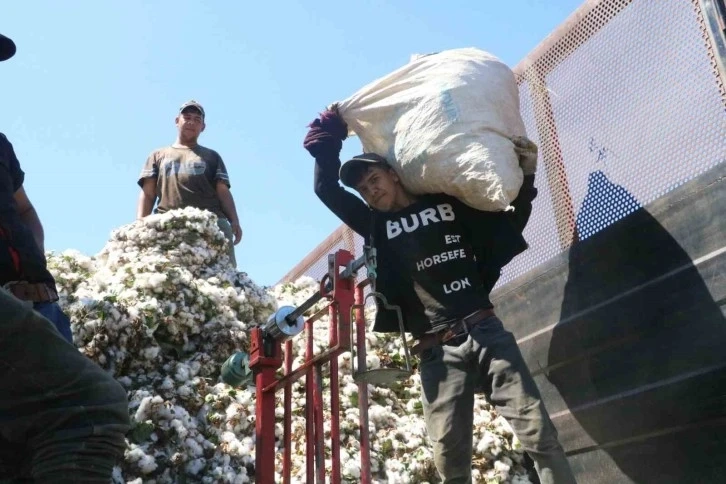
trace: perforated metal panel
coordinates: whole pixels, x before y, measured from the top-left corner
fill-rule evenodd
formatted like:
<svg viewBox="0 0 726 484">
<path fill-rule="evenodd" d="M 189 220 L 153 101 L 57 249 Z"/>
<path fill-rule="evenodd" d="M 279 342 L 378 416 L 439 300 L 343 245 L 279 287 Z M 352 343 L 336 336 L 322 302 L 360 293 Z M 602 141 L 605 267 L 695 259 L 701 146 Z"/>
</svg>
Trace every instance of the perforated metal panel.
<svg viewBox="0 0 726 484">
<path fill-rule="evenodd" d="M 303 276 L 310 277 L 318 281 L 328 272 L 328 255 L 342 249 L 350 251 L 355 258 L 362 256 L 363 252 L 364 239 L 346 226 L 341 226 L 329 236 L 318 246 L 302 261 L 284 276 L 279 282 L 288 282 L 293 281 Z M 357 282 L 364 280 L 367 276 L 367 271 L 363 267 L 358 273 Z"/>
<path fill-rule="evenodd" d="M 513 260 L 504 270 L 498 286 L 511 281 L 568 249 L 572 244 L 589 237 L 696 176 L 726 160 L 726 96 L 716 54 L 698 0 L 591 0 L 586 3 L 514 69 L 520 86 L 521 111 L 529 137 L 539 145 L 540 159 L 536 182 L 539 191 L 525 235 L 531 248 Z M 327 255 L 334 247 L 328 240 L 314 251 L 321 261 L 311 264 L 309 258 L 283 278 L 290 281 L 304 274 L 318 279 L 325 273 Z M 362 239 L 344 226 L 337 232 L 341 247 L 354 248 L 356 258 L 362 253 Z"/>
<path fill-rule="evenodd" d="M 550 188 L 547 175 L 543 169 L 543 144 L 536 128 L 535 117 L 535 105 L 532 99 L 528 82 L 523 80 L 520 84 L 520 110 L 527 129 L 528 137 L 540 147 L 540 158 L 538 172 L 535 178 L 535 185 L 538 191 L 530 221 L 525 229 L 524 235 L 530 246 L 528 250 L 516 258 L 506 267 L 498 284 L 511 280 L 523 274 L 531 268 L 543 263 L 555 254 L 561 252 L 563 244 L 560 238 L 556 216 L 561 211 L 555 210 L 556 204 L 563 207 L 567 206 L 566 201 L 554 198 Z"/>
<path fill-rule="evenodd" d="M 308 276 L 318 281 L 328 272 L 328 255 L 342 249 L 351 250 L 345 243 L 343 237 L 338 237 L 334 240 L 327 240 L 324 246 L 320 246 L 314 251 L 315 257 L 304 265 L 297 267 L 285 276 L 281 282 L 293 281 L 303 276 Z M 340 231 L 341 236 L 343 231 Z"/>
<path fill-rule="evenodd" d="M 540 57 L 525 63 L 525 70 L 520 72 L 520 93 L 523 116 L 530 135 L 540 146 L 540 168 L 536 179 L 540 193 L 535 203 L 531 220 L 524 233 L 531 248 L 506 267 L 499 284 L 508 282 L 565 250 L 574 242 L 588 238 L 636 210 L 718 164 L 726 161 L 726 116 L 723 87 L 698 1 L 676 0 L 601 1 L 583 16 Z M 557 232 L 553 233 L 553 217 Z"/>
</svg>

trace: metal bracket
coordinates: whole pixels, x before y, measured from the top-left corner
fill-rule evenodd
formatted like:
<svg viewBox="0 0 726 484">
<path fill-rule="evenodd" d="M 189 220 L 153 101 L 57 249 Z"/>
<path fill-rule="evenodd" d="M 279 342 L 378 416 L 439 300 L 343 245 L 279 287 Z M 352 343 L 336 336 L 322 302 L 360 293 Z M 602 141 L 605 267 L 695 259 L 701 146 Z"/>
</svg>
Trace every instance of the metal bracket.
<svg viewBox="0 0 726 484">
<path fill-rule="evenodd" d="M 402 314 L 400 306 L 389 304 L 387 298 L 381 293 L 372 291 L 358 304 L 351 306 L 350 317 L 351 323 L 351 368 L 353 379 L 357 382 L 364 382 L 376 385 L 383 386 L 391 385 L 397 382 L 408 379 L 413 373 L 408 345 L 406 340 Z M 364 310 L 367 300 L 371 297 L 378 298 L 382 303 L 383 309 L 395 311 L 398 319 L 400 332 L 404 348 L 405 364 L 405 368 L 392 368 L 364 369 L 356 368 L 356 362 L 354 328 L 354 311 L 357 309 Z M 365 336 L 362 334 L 363 340 L 363 346 L 365 346 Z"/>
</svg>

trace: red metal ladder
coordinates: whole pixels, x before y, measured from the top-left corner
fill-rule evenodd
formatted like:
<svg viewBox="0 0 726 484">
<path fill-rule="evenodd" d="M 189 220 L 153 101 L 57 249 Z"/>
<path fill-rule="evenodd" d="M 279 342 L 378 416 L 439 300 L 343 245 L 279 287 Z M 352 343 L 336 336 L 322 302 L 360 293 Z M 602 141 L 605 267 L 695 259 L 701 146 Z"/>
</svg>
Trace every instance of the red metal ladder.
<svg viewBox="0 0 726 484">
<path fill-rule="evenodd" d="M 340 443 L 340 393 L 338 355 L 351 350 L 351 314 L 355 311 L 356 358 L 358 368 L 364 368 L 366 362 L 364 303 L 363 291 L 369 280 L 356 283 L 356 272 L 367 263 L 363 258 L 354 261 L 350 251 L 341 250 L 329 255 L 329 273 L 321 280 L 317 300 L 328 299 L 327 305 L 305 320 L 304 326 L 307 336 L 307 346 L 303 364 L 292 369 L 292 338 L 271 338 L 264 328 L 255 327 L 251 332 L 249 369 L 253 372 L 256 391 L 256 449 L 255 482 L 262 484 L 274 483 L 277 460 L 275 432 L 276 416 L 276 391 L 283 389 L 284 414 L 283 421 L 282 483 L 291 483 L 292 463 L 292 385 L 305 375 L 306 463 L 306 483 L 324 483 L 326 477 L 325 458 L 323 366 L 330 365 L 330 390 L 331 426 L 330 445 L 331 455 L 330 484 L 341 483 Z M 367 382 L 358 382 L 358 395 L 360 443 L 360 483 L 370 484 L 370 446 L 368 430 L 368 399 Z M 329 315 L 328 349 L 317 355 L 313 354 L 313 326 L 327 311 Z M 295 311 L 301 314 L 315 304 L 314 297 Z M 284 371 L 280 378 L 276 374 L 281 367 Z M 284 357 L 282 350 L 283 341 L 285 345 Z"/>
</svg>

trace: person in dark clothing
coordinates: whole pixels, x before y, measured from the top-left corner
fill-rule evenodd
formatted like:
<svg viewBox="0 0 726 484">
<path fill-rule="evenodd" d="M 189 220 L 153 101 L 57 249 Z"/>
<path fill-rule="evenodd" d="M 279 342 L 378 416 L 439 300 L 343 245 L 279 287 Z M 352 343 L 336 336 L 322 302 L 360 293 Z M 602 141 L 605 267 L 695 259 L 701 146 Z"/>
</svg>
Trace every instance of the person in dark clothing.
<svg viewBox="0 0 726 484">
<path fill-rule="evenodd" d="M 0 339 L 0 482 L 87 483 L 109 483 L 114 465 L 123 455 L 125 448 L 125 434 L 130 428 L 127 397 L 124 388 L 109 374 L 85 356 L 72 344 L 68 319 L 58 306 L 54 280 L 48 271 L 43 253 L 42 227 L 22 188 L 23 174 L 10 144 L 4 135 L 0 134 L 0 274 Z M 15 54 L 15 44 L 7 37 L 0 35 L 0 62 L 8 59 Z"/>
<path fill-rule="evenodd" d="M 54 324 L 63 337 L 72 342 L 70 321 L 57 304 L 58 296 L 54 279 L 47 269 L 44 251 L 44 235 L 43 228 L 37 213 L 24 190 L 24 173 L 15 154 L 13 147 L 4 134 L 0 133 L 0 284 L 20 299 L 33 303 L 34 309 L 42 314 Z M 15 54 L 15 44 L 5 36 L 0 42 L 0 60 L 7 60 Z"/>
<path fill-rule="evenodd" d="M 528 247 L 522 233 L 531 212 L 531 203 L 537 194 L 534 184 L 536 148 L 525 140 L 518 140 L 516 145 L 525 178 L 512 212 L 480 212 L 445 194 L 415 196 L 406 191 L 395 171 L 382 156 L 371 153 L 359 155 L 341 165 L 339 154 L 347 134 L 347 127 L 333 106 L 312 123 L 303 145 L 315 159 L 314 190 L 321 201 L 345 223 L 376 248 L 378 261 L 376 287 L 391 303 L 401 307 L 405 328 L 417 341 L 411 351 L 419 356 L 424 414 L 429 436 L 433 442 L 435 465 L 445 483 L 471 483 L 474 393 L 483 392 L 501 416 L 508 420 L 526 452 L 532 457 L 542 483 L 568 484 L 575 481 L 555 429 L 541 400 L 539 392 L 513 336 L 496 316 L 489 295 L 505 264 Z M 373 331 L 394 332 L 400 330 L 395 315 L 379 306 Z M 340 186 L 339 182 L 358 191 L 363 201 Z"/>
<path fill-rule="evenodd" d="M 39 218 L 23 187 L 24 175 L 14 151 L 13 147 L 4 134 L 0 133 L 0 212 L 0 284 L 18 298 L 33 304 L 34 309 L 51 321 L 66 340 L 72 343 L 72 335 L 69 318 L 57 304 L 58 296 L 54 278 L 47 269 L 44 251 L 44 232 Z"/>
</svg>

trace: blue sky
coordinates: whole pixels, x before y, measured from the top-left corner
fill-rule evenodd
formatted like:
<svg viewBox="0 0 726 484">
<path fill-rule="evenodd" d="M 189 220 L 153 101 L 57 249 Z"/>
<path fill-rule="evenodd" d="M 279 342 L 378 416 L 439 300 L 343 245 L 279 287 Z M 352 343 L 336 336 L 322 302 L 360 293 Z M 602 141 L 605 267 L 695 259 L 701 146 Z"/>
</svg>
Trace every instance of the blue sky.
<svg viewBox="0 0 726 484">
<path fill-rule="evenodd" d="M 312 160 L 301 145 L 307 125 L 326 104 L 346 98 L 364 85 L 406 63 L 411 54 L 472 46 L 492 52 L 513 67 L 581 4 L 582 0 L 519 0 L 318 2 L 160 1 L 95 2 L 74 0 L 4 3 L 0 17 L 0 32 L 14 39 L 19 48 L 15 58 L 0 64 L 0 129 L 11 141 L 26 173 L 25 188 L 40 214 L 46 233 L 46 248 L 59 251 L 71 247 L 89 255 L 99 252 L 113 229 L 134 220 L 138 188 L 136 181 L 144 161 L 153 149 L 173 143 L 175 136 L 174 118 L 181 103 L 192 98 L 202 103 L 207 111 L 207 127 L 199 142 L 220 152 L 227 165 L 245 236 L 236 250 L 238 266 L 260 284 L 273 284 L 340 224 L 312 193 Z M 355 137 L 344 144 L 343 156 L 356 154 L 361 147 Z"/>
</svg>

